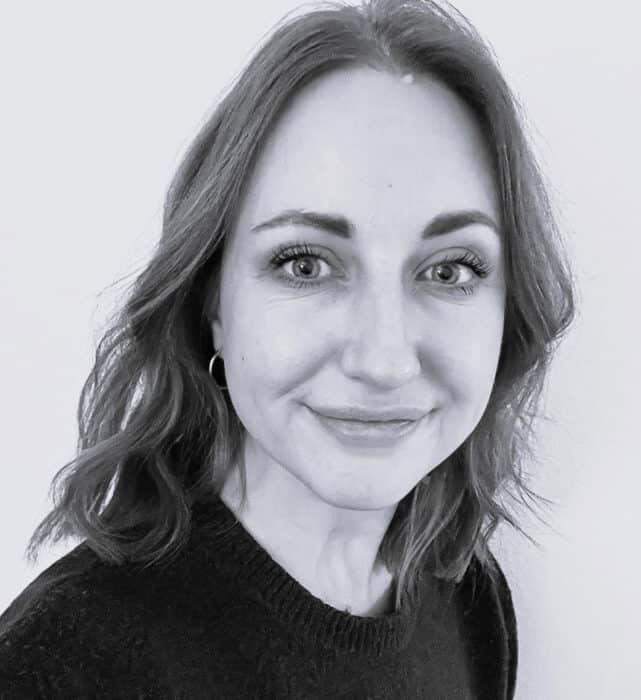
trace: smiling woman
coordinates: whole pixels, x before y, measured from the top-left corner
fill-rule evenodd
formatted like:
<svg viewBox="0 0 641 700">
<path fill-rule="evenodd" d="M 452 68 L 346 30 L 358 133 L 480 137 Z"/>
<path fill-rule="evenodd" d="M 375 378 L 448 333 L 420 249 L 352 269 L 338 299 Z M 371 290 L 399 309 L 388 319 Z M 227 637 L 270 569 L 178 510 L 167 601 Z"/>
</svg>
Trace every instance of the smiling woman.
<svg viewBox="0 0 641 700">
<path fill-rule="evenodd" d="M 427 0 L 372 0 L 359 6 L 329 3 L 283 22 L 261 47 L 196 139 L 169 190 L 160 245 L 99 349 L 80 401 L 80 450 L 56 476 L 55 507 L 34 533 L 29 550 L 68 535 L 84 541 L 40 575 L 0 617 L 0 679 L 12 697 L 513 698 L 517 663 L 516 627 L 508 585 L 487 544 L 499 522 L 518 523 L 504 505 L 505 497 L 532 498 L 521 474 L 532 444 L 532 425 L 554 346 L 573 320 L 573 282 L 514 100 L 486 46 L 463 16 Z"/>
<path fill-rule="evenodd" d="M 503 333 L 505 290 L 497 197 L 482 133 L 463 101 L 433 77 L 421 76 L 408 85 L 392 73 L 359 66 L 330 72 L 304 88 L 281 114 L 264 145 L 245 186 L 238 217 L 231 228 L 223 260 L 218 304 L 212 314 L 213 344 L 224 352 L 226 380 L 236 412 L 247 430 L 245 464 L 251 507 L 241 513 L 245 525 L 266 545 L 278 546 L 278 532 L 289 529 L 290 518 L 315 532 L 298 542 L 285 567 L 318 596 L 339 606 L 361 596 L 366 610 L 368 581 L 377 563 L 378 548 L 398 503 L 463 443 L 481 419 L 493 386 Z M 344 562 L 340 551 L 354 537 L 347 516 L 371 532 L 367 548 L 361 540 L 358 559 Z M 232 497 L 239 476 L 232 469 L 221 496 L 237 512 L 241 504 Z M 276 503 L 289 503 L 285 519 L 269 515 L 270 526 L 254 520 Z M 396 421 L 413 420 L 412 426 L 371 421 L 381 409 Z M 332 573 L 339 564 L 352 572 L 339 582 Z M 315 556 L 301 557 L 299 551 L 311 552 L 317 546 Z M 272 544 L 265 533 L 275 527 Z M 305 205 L 298 213 L 291 205 Z"/>
</svg>

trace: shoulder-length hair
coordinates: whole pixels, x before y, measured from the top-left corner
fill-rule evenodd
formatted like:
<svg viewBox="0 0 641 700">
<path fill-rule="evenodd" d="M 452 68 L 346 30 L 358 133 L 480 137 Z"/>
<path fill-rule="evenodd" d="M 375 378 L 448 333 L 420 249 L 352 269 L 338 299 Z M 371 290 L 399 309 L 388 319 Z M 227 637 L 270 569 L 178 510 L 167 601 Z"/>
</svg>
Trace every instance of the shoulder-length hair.
<svg viewBox="0 0 641 700">
<path fill-rule="evenodd" d="M 502 218 L 507 295 L 503 338 L 494 386 L 484 414 L 470 437 L 401 500 L 378 553 L 396 578 L 396 606 L 405 592 L 413 589 L 423 568 L 444 579 L 460 580 L 474 555 L 492 574 L 496 570 L 487 543 L 498 524 L 505 521 L 523 532 L 511 504 L 531 506 L 543 501 L 526 486 L 526 463 L 536 455 L 533 430 L 552 353 L 575 315 L 574 284 L 540 171 L 525 133 L 518 103 L 504 80 L 491 51 L 468 21 L 453 8 L 428 0 L 368 0 L 357 6 L 334 1 L 286 18 L 261 45 L 195 139 L 179 167 L 166 198 L 161 239 L 149 263 L 133 283 L 125 303 L 113 317 L 96 350 L 95 363 L 83 387 L 78 408 L 79 438 L 77 456 L 58 471 L 52 482 L 54 507 L 33 532 L 28 548 L 30 558 L 44 542 L 79 535 L 101 558 L 117 564 L 127 560 L 146 566 L 175 557 L 189 535 L 193 504 L 218 494 L 233 462 L 241 459 L 244 429 L 227 394 L 218 387 L 225 375 L 210 377 L 207 364 L 214 351 L 209 321 L 217 299 L 223 250 L 237 214 L 243 188 L 261 147 L 282 110 L 303 86 L 326 72 L 356 65 L 402 74 L 426 74 L 443 82 L 472 109 L 489 147 Z"/>
</svg>

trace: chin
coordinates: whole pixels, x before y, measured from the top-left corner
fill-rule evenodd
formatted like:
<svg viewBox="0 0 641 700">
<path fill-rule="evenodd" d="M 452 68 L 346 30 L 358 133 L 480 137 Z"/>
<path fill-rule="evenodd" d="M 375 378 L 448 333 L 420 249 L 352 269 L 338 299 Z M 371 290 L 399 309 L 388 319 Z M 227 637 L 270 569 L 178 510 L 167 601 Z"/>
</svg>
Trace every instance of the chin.
<svg viewBox="0 0 641 700">
<path fill-rule="evenodd" d="M 305 484 L 321 500 L 337 508 L 352 510 L 378 510 L 393 507 L 412 489 L 412 483 L 401 486 L 396 477 L 391 484 L 389 479 L 376 478 L 373 473 L 369 475 L 353 472 L 332 478 L 330 469 L 326 469 L 321 479 L 313 478 Z"/>
<path fill-rule="evenodd" d="M 396 500 L 387 495 L 382 495 L 370 494 L 358 496 L 358 494 L 351 494 L 337 493 L 331 498 L 323 498 L 324 501 L 330 505 L 344 510 L 365 511 L 375 511 L 388 509 L 396 506 L 400 499 Z"/>
</svg>

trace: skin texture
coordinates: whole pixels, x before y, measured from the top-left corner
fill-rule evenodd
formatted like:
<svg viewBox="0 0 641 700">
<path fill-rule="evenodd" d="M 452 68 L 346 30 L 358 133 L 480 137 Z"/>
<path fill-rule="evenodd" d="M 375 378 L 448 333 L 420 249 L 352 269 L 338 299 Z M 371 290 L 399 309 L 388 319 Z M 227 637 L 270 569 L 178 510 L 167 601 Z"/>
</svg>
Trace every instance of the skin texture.
<svg viewBox="0 0 641 700">
<path fill-rule="evenodd" d="M 472 114 L 454 93 L 432 78 L 415 75 L 412 80 L 364 67 L 337 70 L 314 81 L 293 99 L 275 125 L 247 183 L 241 207 L 225 252 L 219 302 L 210 319 L 215 346 L 221 349 L 231 401 L 247 431 L 244 453 L 248 479 L 248 508 L 239 512 L 238 468 L 233 468 L 220 496 L 269 554 L 314 595 L 337 608 L 349 607 L 353 614 L 379 614 L 387 609 L 393 579 L 376 554 L 398 502 L 426 475 L 444 461 L 472 432 L 485 410 L 494 382 L 504 324 L 505 290 L 501 233 L 484 224 L 471 224 L 442 236 L 421 241 L 421 231 L 436 215 L 476 209 L 500 224 L 495 187 L 486 148 Z M 405 405 L 423 409 L 426 414 L 411 434 L 384 448 L 348 447 L 323 428 L 307 407 L 355 405 L 378 408 Z M 350 240 L 308 226 L 284 225 L 254 233 L 251 228 L 292 207 L 347 217 L 356 231 Z M 278 245 L 303 242 L 326 255 L 328 262 L 307 257 L 272 268 L 269 263 Z M 488 276 L 482 279 L 464 262 L 438 268 L 445 257 L 468 252 L 491 267 Z M 285 279 L 319 281 L 318 286 L 294 288 Z M 465 294 L 456 288 L 462 284 L 472 284 L 475 293 Z"/>
</svg>

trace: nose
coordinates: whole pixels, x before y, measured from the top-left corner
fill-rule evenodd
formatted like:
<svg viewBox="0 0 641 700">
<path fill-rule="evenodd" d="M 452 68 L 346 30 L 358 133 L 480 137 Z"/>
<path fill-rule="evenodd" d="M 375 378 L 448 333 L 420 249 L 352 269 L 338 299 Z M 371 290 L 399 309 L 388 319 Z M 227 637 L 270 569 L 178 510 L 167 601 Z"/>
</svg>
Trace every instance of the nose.
<svg viewBox="0 0 641 700">
<path fill-rule="evenodd" d="M 390 284 L 384 286 L 380 285 L 369 285 L 351 307 L 346 323 L 347 337 L 342 354 L 342 369 L 345 375 L 363 382 L 375 385 L 380 388 L 391 389 L 401 386 L 417 376 L 421 370 L 420 363 L 412 337 L 416 335 L 411 326 L 411 317 L 407 299 L 403 299 L 403 291 Z"/>
</svg>

